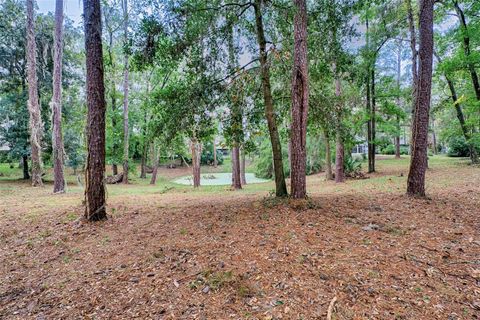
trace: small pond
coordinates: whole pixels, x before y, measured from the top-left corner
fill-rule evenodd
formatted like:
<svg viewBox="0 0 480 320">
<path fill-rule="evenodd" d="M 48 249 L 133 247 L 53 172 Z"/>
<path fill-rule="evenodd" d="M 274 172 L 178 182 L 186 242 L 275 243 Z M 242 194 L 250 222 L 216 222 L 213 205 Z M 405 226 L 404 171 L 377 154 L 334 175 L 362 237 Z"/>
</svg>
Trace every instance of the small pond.
<svg viewBox="0 0 480 320">
<path fill-rule="evenodd" d="M 201 185 L 205 186 L 210 185 L 230 185 L 232 182 L 232 173 L 201 173 Z M 252 173 L 245 173 L 247 184 L 268 182 L 269 180 L 258 178 Z M 175 183 L 185 185 L 193 185 L 193 178 L 191 175 L 182 177 L 172 181 Z"/>
</svg>

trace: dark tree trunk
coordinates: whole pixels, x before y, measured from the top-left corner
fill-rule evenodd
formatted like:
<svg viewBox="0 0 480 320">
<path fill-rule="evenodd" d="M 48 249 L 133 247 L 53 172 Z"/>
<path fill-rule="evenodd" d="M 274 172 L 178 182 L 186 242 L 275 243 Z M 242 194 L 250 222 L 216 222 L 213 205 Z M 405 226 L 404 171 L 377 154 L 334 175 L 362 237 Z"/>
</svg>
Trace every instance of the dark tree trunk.
<svg viewBox="0 0 480 320">
<path fill-rule="evenodd" d="M 217 154 L 216 141 L 216 137 L 214 137 L 213 144 L 213 162 L 214 168 L 217 168 L 218 165 L 217 160 Z"/>
<path fill-rule="evenodd" d="M 459 19 L 461 28 L 463 32 L 462 31 L 463 37 L 463 45 L 464 53 L 467 58 L 468 69 L 470 73 L 472 81 L 473 87 L 477 100 L 480 101 L 480 85 L 478 75 L 476 71 L 475 66 L 472 61 L 469 57 L 471 56 L 470 39 L 468 32 L 467 24 L 463 10 L 459 7 L 458 1 L 453 1 L 456 12 Z"/>
<path fill-rule="evenodd" d="M 433 117 L 433 115 L 431 121 L 432 139 L 432 150 L 434 155 L 437 155 L 437 142 L 435 128 L 435 121 Z"/>
<path fill-rule="evenodd" d="M 342 122 L 343 106 L 340 100 L 342 93 L 341 83 L 338 69 L 335 61 L 333 64 L 333 71 L 335 78 L 335 94 L 338 101 L 336 103 L 336 111 L 337 115 L 336 124 L 336 158 L 335 165 L 336 163 L 335 172 L 335 183 L 341 183 L 345 181 L 344 164 L 344 143 L 342 133 Z"/>
<path fill-rule="evenodd" d="M 128 99 L 129 87 L 129 61 L 128 50 L 124 48 L 125 52 L 124 61 L 124 77 L 123 88 L 124 92 L 123 103 L 123 121 L 124 143 L 123 166 L 123 178 L 122 183 L 127 184 L 129 183 L 128 177 L 129 163 L 129 113 L 128 109 L 129 103 Z M 128 4 L 127 0 L 123 0 L 122 2 L 124 17 L 124 46 L 126 47 L 128 43 Z"/>
<path fill-rule="evenodd" d="M 261 74 L 266 118 L 267 120 L 272 147 L 274 167 L 276 191 L 276 197 L 284 197 L 288 195 L 283 168 L 283 161 L 280 138 L 278 131 L 271 90 L 269 65 L 267 60 L 266 41 L 264 31 L 262 12 L 261 13 L 262 0 L 255 0 L 254 5 L 257 37 L 259 48 L 259 57 L 261 69 Z"/>
<path fill-rule="evenodd" d="M 429 113 L 431 96 L 432 76 L 433 44 L 433 9 L 435 0 L 420 0 L 419 6 L 420 10 L 419 20 L 420 36 L 419 61 L 419 72 L 417 93 L 415 99 L 415 112 L 412 130 L 413 142 L 412 154 L 407 184 L 407 194 L 415 196 L 425 197 L 425 174 L 427 166 L 428 131 L 429 123 Z"/>
<path fill-rule="evenodd" d="M 332 168 L 331 157 L 331 151 L 330 138 L 329 134 L 327 130 L 324 130 L 325 146 L 325 155 L 326 175 L 326 181 L 333 180 Z"/>
<path fill-rule="evenodd" d="M 242 189 L 241 183 L 240 166 L 240 162 L 239 147 L 235 145 L 232 149 L 232 186 L 236 189 Z"/>
<path fill-rule="evenodd" d="M 85 218 L 90 221 L 93 221 L 106 219 L 104 175 L 105 175 L 105 110 L 106 112 L 104 81 L 102 43 L 102 26 L 101 19 L 100 0 L 84 0 L 83 3 L 85 38 L 86 64 L 86 87 L 87 105 L 88 109 L 86 133 L 87 139 L 87 155 L 85 175 Z"/>
<path fill-rule="evenodd" d="M 154 159 L 152 174 L 150 184 L 155 185 L 156 183 L 158 170 L 159 162 L 159 151 L 157 147 L 154 147 Z"/>
<path fill-rule="evenodd" d="M 369 153 L 368 160 L 369 158 L 369 172 L 375 172 L 375 166 L 376 144 L 375 140 L 376 138 L 376 109 L 375 76 L 375 63 L 373 63 L 371 73 L 371 99 L 370 122 L 370 143 L 368 151 Z"/>
<path fill-rule="evenodd" d="M 459 120 L 460 126 L 462 130 L 463 135 L 468 144 L 469 148 L 470 157 L 472 164 L 480 163 L 479 162 L 478 152 L 471 141 L 471 135 L 465 120 L 465 118 L 462 107 L 459 101 L 454 84 L 451 78 L 444 72 L 444 76 L 446 80 L 451 94 L 451 98 L 456 111 L 457 119 Z M 434 53 L 439 63 L 443 62 L 442 61 L 438 54 Z"/>
<path fill-rule="evenodd" d="M 192 163 L 193 177 L 193 184 L 194 188 L 196 188 L 200 186 L 200 177 L 201 179 L 200 164 L 202 148 L 201 144 L 198 140 L 194 139 L 192 139 L 191 144 Z"/>
<path fill-rule="evenodd" d="M 28 163 L 28 157 L 27 155 L 23 155 L 22 157 L 23 177 L 24 180 L 29 180 L 30 178 Z"/>
<path fill-rule="evenodd" d="M 247 184 L 245 172 L 245 164 L 246 158 L 245 151 L 242 147 L 240 150 L 240 178 L 242 186 Z"/>
<path fill-rule="evenodd" d="M 412 84 L 412 99 L 413 103 L 411 112 L 412 120 L 412 127 L 413 129 L 413 124 L 415 111 L 416 101 L 416 94 L 418 87 L 418 66 L 417 68 L 418 52 L 416 46 L 417 46 L 416 42 L 415 21 L 413 14 L 413 8 L 412 10 L 411 0 L 406 0 L 407 8 L 407 17 L 409 26 L 410 40 L 410 46 L 412 54 L 411 60 Z M 413 135 L 416 133 L 412 130 L 412 135 L 410 138 L 410 154 L 413 155 L 413 142 L 415 138 Z"/>
<path fill-rule="evenodd" d="M 54 193 L 61 193 L 65 192 L 64 163 L 64 149 L 61 122 L 62 120 L 62 71 L 63 47 L 63 0 L 56 0 L 55 19 L 54 50 L 53 90 L 52 105 L 52 140 L 53 154 L 54 176 Z"/>
<path fill-rule="evenodd" d="M 308 108 L 308 72 L 307 49 L 307 15 L 306 0 L 294 0 L 295 7 L 294 28 L 294 57 L 292 75 L 292 106 L 291 113 L 292 117 L 291 132 L 291 193 L 292 198 L 305 198 L 307 194 L 306 189 L 306 136 Z"/>
<path fill-rule="evenodd" d="M 337 183 L 341 183 L 345 181 L 344 164 L 344 145 L 342 137 L 340 132 L 339 131 L 336 135 L 336 155 L 335 182 Z"/>
<path fill-rule="evenodd" d="M 27 0 L 27 62 L 28 84 L 29 95 L 28 101 L 30 136 L 32 167 L 32 187 L 43 186 L 42 177 L 41 143 L 43 132 L 37 85 L 36 62 L 35 22 L 34 9 L 34 0 Z"/>
<path fill-rule="evenodd" d="M 140 177 L 141 179 L 145 179 L 146 177 L 146 164 L 147 150 L 147 146 L 145 142 L 144 143 L 142 152 L 141 165 L 141 172 Z"/>
<path fill-rule="evenodd" d="M 117 141 L 114 134 L 116 130 L 117 125 L 116 112 L 117 107 L 115 75 L 114 76 L 116 66 L 113 57 L 113 32 L 114 32 L 111 28 L 107 28 L 109 41 L 108 49 L 109 63 L 110 68 L 111 66 L 111 71 L 112 75 L 110 76 L 111 84 L 111 90 L 110 95 L 111 103 L 112 119 L 111 117 L 113 139 L 112 144 L 112 173 L 114 176 L 118 175 L 118 166 L 116 162 L 116 158 L 118 149 Z"/>
</svg>

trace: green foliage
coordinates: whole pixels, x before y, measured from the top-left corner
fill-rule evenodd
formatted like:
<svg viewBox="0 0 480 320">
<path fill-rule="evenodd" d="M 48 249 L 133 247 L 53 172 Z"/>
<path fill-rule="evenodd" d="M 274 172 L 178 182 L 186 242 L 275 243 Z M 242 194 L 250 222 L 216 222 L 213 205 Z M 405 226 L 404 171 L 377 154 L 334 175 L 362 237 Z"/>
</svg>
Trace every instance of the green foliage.
<svg viewBox="0 0 480 320">
<path fill-rule="evenodd" d="M 213 143 L 209 142 L 203 145 L 202 153 L 201 158 L 201 164 L 204 165 L 212 165 L 214 164 L 213 147 Z M 224 161 L 223 153 L 221 151 L 217 150 L 216 149 L 217 157 L 216 155 L 217 163 L 218 165 L 222 165 Z"/>
<path fill-rule="evenodd" d="M 464 137 L 452 137 L 449 142 L 448 145 L 448 156 L 453 157 L 468 157 L 470 154 L 468 143 L 466 141 Z"/>
<path fill-rule="evenodd" d="M 389 155 L 394 155 L 396 151 L 396 149 L 395 145 L 391 144 L 388 145 L 384 147 L 385 148 L 380 149 L 382 154 Z M 409 151 L 409 148 L 405 146 L 400 146 L 400 154 L 403 155 L 408 155 Z"/>
<path fill-rule="evenodd" d="M 362 161 L 348 156 L 349 157 L 345 157 L 344 162 L 344 167 L 345 173 L 346 175 L 350 175 L 355 174 L 360 172 L 362 168 Z"/>
</svg>

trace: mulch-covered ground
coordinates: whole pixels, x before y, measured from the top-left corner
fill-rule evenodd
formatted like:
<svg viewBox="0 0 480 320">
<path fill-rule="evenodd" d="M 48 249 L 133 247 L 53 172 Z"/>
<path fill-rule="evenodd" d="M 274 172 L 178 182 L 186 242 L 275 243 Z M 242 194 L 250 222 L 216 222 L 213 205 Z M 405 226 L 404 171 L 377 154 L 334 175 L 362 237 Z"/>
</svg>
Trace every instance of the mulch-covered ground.
<svg viewBox="0 0 480 320">
<path fill-rule="evenodd" d="M 81 205 L 67 200 L 69 195 L 52 196 L 47 189 L 29 197 L 27 186 L 3 199 L 0 215 L 0 319 L 326 319 L 328 307 L 332 305 L 333 319 L 480 319 L 480 169 L 462 166 L 458 168 L 438 168 L 429 173 L 429 198 L 425 200 L 407 198 L 399 188 L 407 178 L 393 175 L 371 189 L 367 179 L 359 184 L 350 180 L 344 188 L 336 189 L 334 183 L 311 180 L 310 186 L 318 191 L 307 201 L 277 200 L 264 195 L 223 191 L 223 195 L 212 194 L 164 193 L 113 198 L 109 201 L 109 221 L 90 224 L 76 218 L 82 213 Z M 31 219 L 23 219 L 22 202 L 37 208 L 49 208 L 48 212 Z M 23 200 L 12 202 L 21 195 Z"/>
</svg>

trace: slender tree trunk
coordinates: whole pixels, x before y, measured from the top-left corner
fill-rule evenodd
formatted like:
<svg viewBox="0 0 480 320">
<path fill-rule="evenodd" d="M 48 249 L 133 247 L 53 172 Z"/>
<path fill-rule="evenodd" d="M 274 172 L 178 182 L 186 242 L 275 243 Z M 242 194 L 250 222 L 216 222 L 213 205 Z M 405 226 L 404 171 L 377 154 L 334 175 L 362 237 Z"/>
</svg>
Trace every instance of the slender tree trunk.
<svg viewBox="0 0 480 320">
<path fill-rule="evenodd" d="M 124 17 L 124 43 L 125 47 L 124 66 L 124 77 L 123 88 L 124 92 L 123 103 L 123 120 L 124 142 L 123 167 L 123 178 L 122 182 L 125 184 L 129 183 L 128 179 L 129 161 L 129 111 L 128 107 L 129 101 L 128 102 L 129 84 L 129 59 L 127 47 L 128 45 L 128 0 L 122 0 L 123 5 Z"/>
<path fill-rule="evenodd" d="M 341 83 L 338 72 L 336 62 L 333 62 L 333 72 L 335 76 L 335 94 L 337 99 L 338 99 L 336 107 L 337 118 L 336 120 L 337 124 L 336 137 L 336 150 L 335 183 L 341 183 L 345 181 L 344 164 L 344 143 L 342 133 L 342 126 L 341 122 L 342 120 L 343 106 L 340 100 L 342 94 Z"/>
<path fill-rule="evenodd" d="M 275 178 L 276 192 L 276 197 L 284 197 L 288 195 L 283 168 L 283 161 L 280 138 L 278 131 L 271 90 L 269 65 L 267 55 L 262 13 L 261 12 L 262 0 L 255 0 L 253 5 L 255 10 L 256 30 L 259 49 L 259 57 L 261 69 L 261 74 L 266 117 L 272 146 L 273 157 Z"/>
<path fill-rule="evenodd" d="M 444 76 L 446 80 L 451 94 L 451 98 L 456 111 L 457 119 L 459 120 L 460 126 L 462 130 L 463 135 L 468 144 L 469 148 L 470 157 L 472 164 L 479 163 L 479 158 L 478 153 L 474 145 L 471 141 L 471 135 L 465 120 L 465 115 L 464 117 L 463 109 L 459 101 L 454 84 L 451 78 L 444 72 Z M 439 63 L 442 63 L 442 61 L 438 54 L 434 53 Z"/>
<path fill-rule="evenodd" d="M 331 159 L 331 151 L 330 138 L 329 134 L 327 130 L 324 130 L 325 146 L 325 156 L 326 176 L 326 181 L 333 180 L 332 168 Z"/>
<path fill-rule="evenodd" d="M 433 9 L 435 0 L 420 0 L 420 25 L 419 72 L 417 93 L 415 99 L 415 111 L 412 132 L 412 136 L 414 137 L 410 167 L 407 184 L 407 194 L 411 195 L 425 197 L 425 174 L 427 166 L 427 158 L 428 136 L 429 114 L 431 94 L 432 78 L 433 42 Z"/>
<path fill-rule="evenodd" d="M 372 92 L 371 83 L 372 85 L 371 76 L 372 75 L 371 68 L 371 62 L 368 62 L 367 68 L 366 83 L 366 109 L 368 115 L 367 128 L 367 139 L 368 151 L 367 155 L 368 159 L 368 172 L 370 173 L 375 171 L 374 164 L 374 154 L 372 155 L 372 151 L 374 150 L 372 128 L 373 128 L 372 109 Z M 367 16 L 366 23 L 366 44 L 367 50 L 370 50 L 369 22 L 369 20 Z"/>
<path fill-rule="evenodd" d="M 104 175 L 105 175 L 105 110 L 106 112 L 104 81 L 102 45 L 102 26 L 101 19 L 100 0 L 84 0 L 83 3 L 85 38 L 86 64 L 86 87 L 87 105 L 88 109 L 86 134 L 87 138 L 87 155 L 85 175 L 85 218 L 90 221 L 93 221 L 106 219 Z"/>
<path fill-rule="evenodd" d="M 22 155 L 22 159 L 23 163 L 22 165 L 23 169 L 23 179 L 25 180 L 29 180 L 30 178 L 28 163 L 28 156 L 26 155 Z"/>
<path fill-rule="evenodd" d="M 402 47 L 401 41 L 400 39 L 397 43 L 397 80 L 396 78 L 397 84 L 398 95 L 397 98 L 397 107 L 400 108 L 401 106 L 401 92 L 400 94 L 401 86 L 401 71 L 402 55 L 401 57 Z M 395 158 L 400 159 L 401 155 L 400 148 L 400 118 L 398 114 L 397 113 L 396 120 L 396 127 L 397 131 L 395 135 Z"/>
<path fill-rule="evenodd" d="M 61 193 L 65 192 L 64 163 L 64 149 L 61 122 L 62 120 L 62 71 L 63 47 L 63 0 L 56 0 L 55 19 L 54 50 L 53 90 L 52 105 L 52 140 L 53 154 L 54 176 L 54 193 Z"/>
<path fill-rule="evenodd" d="M 413 129 L 413 124 L 415 112 L 416 102 L 416 94 L 418 87 L 418 69 L 417 65 L 418 55 L 416 40 L 415 22 L 411 1 L 412 0 L 406 0 L 407 8 L 407 16 L 409 28 L 410 38 L 410 46 L 412 54 L 411 60 L 412 84 L 412 99 L 413 103 L 411 112 L 412 120 L 412 127 Z M 412 135 L 410 138 L 410 155 L 413 156 L 413 146 L 415 138 L 414 134 L 416 133 L 412 130 Z"/>
<path fill-rule="evenodd" d="M 214 137 L 213 142 L 213 160 L 214 168 L 217 168 L 218 164 L 217 163 L 217 154 L 216 141 L 216 137 Z"/>
<path fill-rule="evenodd" d="M 118 166 L 116 162 L 116 159 L 118 147 L 115 135 L 117 124 L 116 113 L 117 105 L 116 94 L 115 71 L 115 64 L 113 56 L 113 31 L 111 28 L 107 28 L 109 41 L 108 49 L 109 63 L 111 69 L 111 74 L 110 78 L 111 82 L 111 91 L 110 95 L 112 116 L 111 120 L 112 126 L 112 137 L 113 135 L 112 144 L 112 174 L 117 176 L 118 172 Z"/>
<path fill-rule="evenodd" d="M 141 165 L 141 172 L 140 177 L 141 179 L 145 179 L 146 177 L 146 164 L 147 150 L 147 146 L 145 142 L 144 143 L 142 152 Z"/>
<path fill-rule="evenodd" d="M 201 179 L 200 164 L 202 148 L 201 143 L 197 140 L 192 138 L 191 143 L 192 164 L 193 176 L 193 184 L 194 188 L 196 188 L 200 186 L 200 177 Z"/>
<path fill-rule="evenodd" d="M 155 185 L 156 183 L 158 170 L 159 162 L 159 151 L 157 147 L 155 145 L 154 150 L 154 160 L 155 158 L 153 165 L 152 175 L 150 183 L 151 185 Z"/>
<path fill-rule="evenodd" d="M 294 0 L 295 7 L 294 26 L 294 57 L 292 75 L 292 104 L 291 113 L 292 119 L 290 135 L 291 140 L 290 144 L 291 150 L 291 196 L 294 198 L 305 198 L 307 194 L 306 189 L 306 133 L 308 110 L 308 71 L 307 48 L 307 15 L 306 0 Z"/>
<path fill-rule="evenodd" d="M 240 178 L 242 186 L 247 184 L 245 172 L 245 165 L 246 157 L 244 148 L 241 148 L 240 151 Z"/>
<path fill-rule="evenodd" d="M 437 142 L 435 128 L 435 121 L 433 117 L 432 118 L 431 124 L 432 134 L 432 140 L 433 148 L 432 148 L 434 156 L 435 155 L 437 155 Z"/>
<path fill-rule="evenodd" d="M 336 137 L 336 156 L 335 177 L 335 182 L 337 183 L 341 183 L 345 181 L 344 164 L 344 145 L 342 137 L 340 132 L 337 132 Z"/>
<path fill-rule="evenodd" d="M 43 132 L 37 85 L 36 62 L 35 22 L 34 9 L 34 0 L 27 0 L 27 62 L 28 84 L 29 93 L 28 106 L 30 119 L 29 123 L 30 129 L 30 138 L 32 167 L 32 187 L 43 186 L 42 177 L 41 143 Z"/>
<path fill-rule="evenodd" d="M 232 149 L 232 186 L 236 189 L 242 189 L 241 182 L 240 166 L 240 162 L 239 147 L 235 145 Z"/>
<path fill-rule="evenodd" d="M 371 76 L 371 113 L 370 117 L 371 131 L 371 138 L 370 143 L 371 145 L 368 150 L 370 155 L 369 158 L 369 172 L 375 172 L 375 164 L 376 148 L 376 144 L 375 140 L 376 138 L 376 104 L 375 81 L 375 61 L 372 65 Z"/>
<path fill-rule="evenodd" d="M 454 0 L 453 2 L 454 4 L 455 10 L 459 19 L 461 28 L 463 32 L 462 31 L 463 37 L 463 45 L 464 53 L 466 57 L 469 72 L 471 76 L 473 87 L 477 100 L 480 101 L 480 84 L 477 72 L 476 71 L 475 66 L 471 59 L 469 59 L 471 55 L 470 40 L 466 21 L 465 16 L 463 11 L 459 5 L 458 1 Z"/>
</svg>

